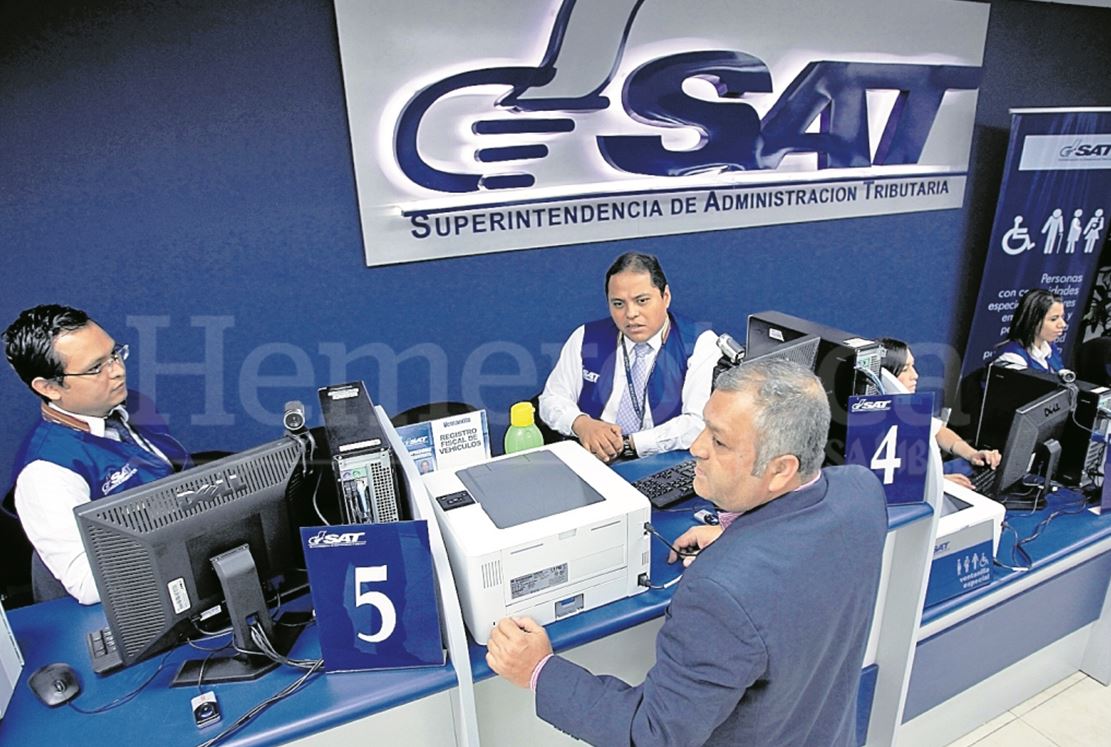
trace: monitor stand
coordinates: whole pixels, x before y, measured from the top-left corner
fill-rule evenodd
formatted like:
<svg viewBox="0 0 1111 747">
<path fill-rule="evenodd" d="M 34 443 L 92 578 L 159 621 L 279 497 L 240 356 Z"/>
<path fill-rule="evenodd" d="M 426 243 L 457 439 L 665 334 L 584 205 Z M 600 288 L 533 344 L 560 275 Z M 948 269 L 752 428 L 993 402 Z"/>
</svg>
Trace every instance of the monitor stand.
<svg viewBox="0 0 1111 747">
<path fill-rule="evenodd" d="M 1037 446 L 1035 452 L 1035 464 L 1042 466 L 1037 476 L 1041 478 L 1041 483 L 1032 499 L 1008 499 L 1005 505 L 1009 509 L 1036 511 L 1045 508 L 1047 504 L 1046 496 L 1050 490 L 1053 476 L 1057 469 L 1061 454 L 1061 444 L 1055 439 L 1048 439 Z"/>
<path fill-rule="evenodd" d="M 288 613 L 281 616 L 281 623 L 275 624 L 268 610 L 257 570 L 248 546 L 241 545 L 211 559 L 222 588 L 233 630 L 234 647 L 241 652 L 232 656 L 208 657 L 184 662 L 171 683 L 173 687 L 246 681 L 254 680 L 277 667 L 280 663 L 262 654 L 241 653 L 260 650 L 251 637 L 252 624 L 260 626 L 276 652 L 283 657 L 287 656 L 302 629 L 312 618 L 312 612 Z"/>
</svg>

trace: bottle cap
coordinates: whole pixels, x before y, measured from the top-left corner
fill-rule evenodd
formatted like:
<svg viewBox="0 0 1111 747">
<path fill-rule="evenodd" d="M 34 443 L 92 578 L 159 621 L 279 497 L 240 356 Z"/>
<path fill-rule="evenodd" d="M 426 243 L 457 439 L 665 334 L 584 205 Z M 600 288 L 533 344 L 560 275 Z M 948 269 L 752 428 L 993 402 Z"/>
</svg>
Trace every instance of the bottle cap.
<svg viewBox="0 0 1111 747">
<path fill-rule="evenodd" d="M 510 418 L 511 426 L 516 427 L 526 427 L 534 425 L 534 408 L 532 404 L 526 401 L 517 403 L 512 406 L 510 412 Z"/>
</svg>

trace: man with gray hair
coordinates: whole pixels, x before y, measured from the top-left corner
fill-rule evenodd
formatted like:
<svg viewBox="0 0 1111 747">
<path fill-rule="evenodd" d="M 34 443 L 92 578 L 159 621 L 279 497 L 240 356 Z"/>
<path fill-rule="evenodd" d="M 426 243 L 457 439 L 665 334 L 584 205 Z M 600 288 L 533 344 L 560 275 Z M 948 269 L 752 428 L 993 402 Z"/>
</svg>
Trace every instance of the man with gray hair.
<svg viewBox="0 0 1111 747">
<path fill-rule="evenodd" d="M 883 487 L 870 471 L 858 465 L 820 469 L 830 417 L 827 397 L 819 381 L 806 369 L 790 361 L 753 361 L 721 375 L 704 411 L 705 428 L 690 448 L 696 462 L 694 489 L 721 509 L 721 527 L 693 527 L 677 539 L 669 563 L 683 555 L 687 566 L 657 638 L 655 663 L 642 684 L 635 687 L 611 676 L 597 676 L 553 653 L 545 630 L 529 618 L 504 618 L 489 639 L 487 660 L 494 671 L 518 685 L 535 689 L 537 715 L 567 733 L 595 745 L 858 745 L 855 705 L 864 653 L 877 592 L 887 521 Z"/>
</svg>

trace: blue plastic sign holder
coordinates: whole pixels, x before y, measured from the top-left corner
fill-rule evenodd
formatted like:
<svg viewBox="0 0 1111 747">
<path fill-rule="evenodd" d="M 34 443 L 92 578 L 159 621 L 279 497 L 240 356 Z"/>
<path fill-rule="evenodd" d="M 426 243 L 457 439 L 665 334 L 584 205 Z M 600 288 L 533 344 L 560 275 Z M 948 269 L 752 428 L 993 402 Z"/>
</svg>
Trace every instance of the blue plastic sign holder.
<svg viewBox="0 0 1111 747">
<path fill-rule="evenodd" d="M 931 420 L 934 404 L 934 393 L 853 396 L 849 398 L 846 440 L 845 463 L 862 465 L 872 470 L 883 483 L 888 504 L 904 504 L 924 501 L 931 431 Z"/>
<path fill-rule="evenodd" d="M 329 672 L 443 665 L 445 661 L 427 524 L 424 520 L 403 522 L 305 527 L 301 531 L 325 669 Z"/>
</svg>

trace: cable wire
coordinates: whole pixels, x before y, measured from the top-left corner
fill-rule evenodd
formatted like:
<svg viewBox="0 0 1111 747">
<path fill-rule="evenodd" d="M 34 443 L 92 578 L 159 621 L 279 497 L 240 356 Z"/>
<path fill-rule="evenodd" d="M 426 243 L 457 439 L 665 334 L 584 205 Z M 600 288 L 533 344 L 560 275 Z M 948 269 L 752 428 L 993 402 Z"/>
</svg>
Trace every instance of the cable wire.
<svg viewBox="0 0 1111 747">
<path fill-rule="evenodd" d="M 125 704 L 133 699 L 149 685 L 165 667 L 168 658 L 173 652 L 172 650 L 163 656 L 157 668 L 151 673 L 149 677 L 136 688 L 129 692 L 122 695 L 103 705 L 88 709 L 84 709 L 75 705 L 72 700 L 68 704 L 70 708 L 79 713 L 87 715 L 94 715 L 108 711 Z"/>
<path fill-rule="evenodd" d="M 273 704 L 277 703 L 302 689 L 320 670 L 323 665 L 322 658 L 310 669 L 306 671 L 295 681 L 249 710 L 242 715 L 226 729 L 208 740 L 201 743 L 198 747 L 212 747 L 238 732 Z"/>
</svg>

